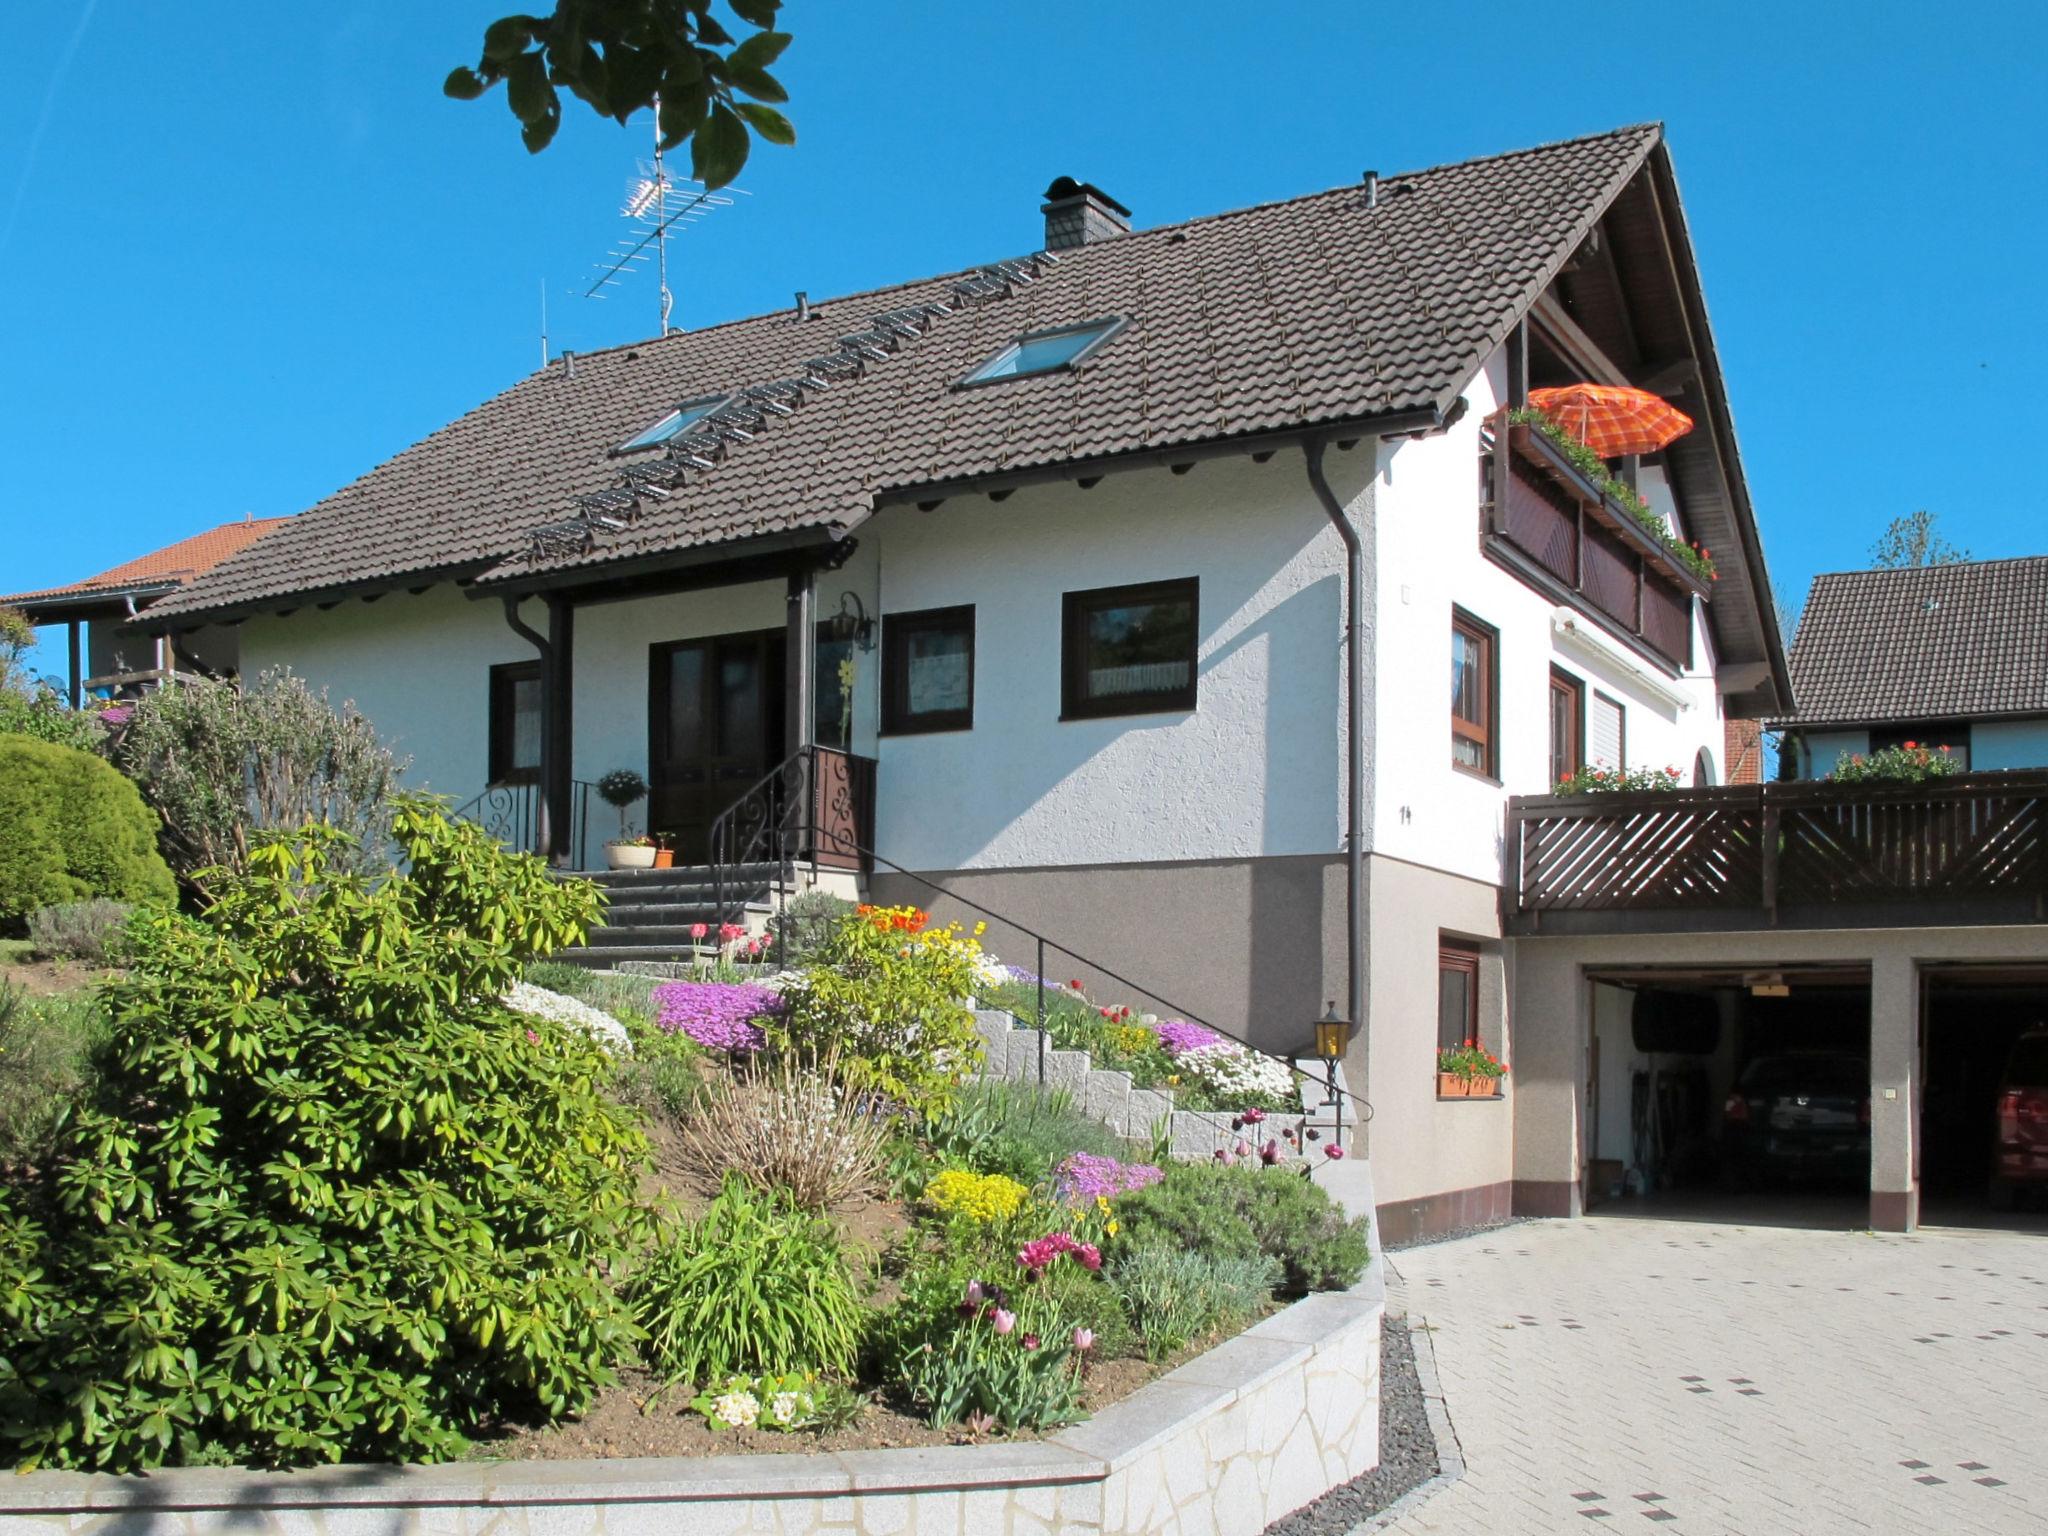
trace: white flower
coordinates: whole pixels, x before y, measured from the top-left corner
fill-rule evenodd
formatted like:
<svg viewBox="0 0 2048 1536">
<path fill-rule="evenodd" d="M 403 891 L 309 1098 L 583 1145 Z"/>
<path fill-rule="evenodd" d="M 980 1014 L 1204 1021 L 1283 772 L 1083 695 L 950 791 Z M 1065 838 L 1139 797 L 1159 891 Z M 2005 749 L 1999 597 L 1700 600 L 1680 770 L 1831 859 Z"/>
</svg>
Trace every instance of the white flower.
<svg viewBox="0 0 2048 1536">
<path fill-rule="evenodd" d="M 804 1406 L 802 1398 L 797 1392 L 783 1391 L 774 1394 L 770 1399 L 769 1416 L 774 1423 L 787 1426 L 793 1423 L 799 1416 Z"/>
<path fill-rule="evenodd" d="M 750 1427 L 757 1422 L 761 1405 L 754 1395 L 747 1391 L 733 1391 L 718 1396 L 712 1403 L 712 1415 L 727 1425 L 736 1428 Z"/>
<path fill-rule="evenodd" d="M 517 1013 L 580 1028 L 606 1048 L 618 1054 L 630 1054 L 630 1042 L 624 1026 L 611 1015 L 571 997 L 521 981 L 515 982 L 504 998 L 505 1004 Z"/>
</svg>

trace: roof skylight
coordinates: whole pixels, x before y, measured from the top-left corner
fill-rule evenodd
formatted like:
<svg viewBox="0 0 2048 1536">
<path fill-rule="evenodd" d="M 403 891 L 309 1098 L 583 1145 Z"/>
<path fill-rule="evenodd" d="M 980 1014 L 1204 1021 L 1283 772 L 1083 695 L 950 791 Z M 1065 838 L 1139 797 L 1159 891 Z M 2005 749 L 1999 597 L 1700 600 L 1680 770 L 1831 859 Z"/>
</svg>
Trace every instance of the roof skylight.
<svg viewBox="0 0 2048 1536">
<path fill-rule="evenodd" d="M 1016 340 L 961 380 L 962 385 L 979 384 L 1070 368 L 1086 358 L 1120 331 L 1126 323 L 1122 317 L 1112 317 L 1083 324 L 1029 333 Z"/>
<path fill-rule="evenodd" d="M 724 402 L 727 396 L 715 395 L 682 402 L 655 423 L 613 450 L 615 454 L 631 453 L 660 446 L 691 426 Z"/>
</svg>

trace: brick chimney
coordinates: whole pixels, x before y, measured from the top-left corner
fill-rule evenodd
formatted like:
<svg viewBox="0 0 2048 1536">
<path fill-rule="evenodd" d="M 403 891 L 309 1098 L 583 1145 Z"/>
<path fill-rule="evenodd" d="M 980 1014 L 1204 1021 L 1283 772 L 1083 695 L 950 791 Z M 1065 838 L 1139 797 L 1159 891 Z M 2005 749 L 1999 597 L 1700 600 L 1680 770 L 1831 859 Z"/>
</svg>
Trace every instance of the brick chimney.
<svg viewBox="0 0 2048 1536">
<path fill-rule="evenodd" d="M 1045 219 L 1044 249 L 1053 251 L 1073 248 L 1127 233 L 1130 228 L 1130 210 L 1093 185 L 1062 175 L 1047 188 L 1042 209 Z"/>
</svg>

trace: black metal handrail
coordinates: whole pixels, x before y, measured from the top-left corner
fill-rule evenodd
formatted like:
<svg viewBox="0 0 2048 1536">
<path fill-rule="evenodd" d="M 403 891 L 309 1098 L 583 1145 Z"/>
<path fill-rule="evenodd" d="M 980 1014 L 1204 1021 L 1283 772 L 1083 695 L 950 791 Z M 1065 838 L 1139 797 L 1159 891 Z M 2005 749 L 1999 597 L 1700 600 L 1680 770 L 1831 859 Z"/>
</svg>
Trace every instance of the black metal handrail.
<svg viewBox="0 0 2048 1536">
<path fill-rule="evenodd" d="M 536 779 L 503 780 L 489 785 L 449 813 L 451 819 L 471 821 L 507 847 L 519 852 L 540 853 L 540 788 Z M 579 779 L 571 781 L 570 837 L 565 851 L 570 868 L 584 868 L 588 847 L 588 818 L 593 783 Z"/>
</svg>

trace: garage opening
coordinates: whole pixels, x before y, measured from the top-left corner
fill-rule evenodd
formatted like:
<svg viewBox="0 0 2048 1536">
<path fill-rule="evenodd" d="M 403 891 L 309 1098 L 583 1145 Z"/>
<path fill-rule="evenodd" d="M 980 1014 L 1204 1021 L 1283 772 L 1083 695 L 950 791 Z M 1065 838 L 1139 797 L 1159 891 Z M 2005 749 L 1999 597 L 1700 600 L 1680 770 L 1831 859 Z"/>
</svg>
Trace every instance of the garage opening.
<svg viewBox="0 0 2048 1536">
<path fill-rule="evenodd" d="M 2048 1232 L 2048 967 L 2000 964 L 1931 967 L 1923 972 L 1921 1158 L 1922 1220 L 1933 1224 L 2013 1226 Z"/>
<path fill-rule="evenodd" d="M 1694 969 L 1641 968 L 1593 972 L 1593 1033 L 1587 1064 L 1586 1209 L 1594 1214 L 1637 1214 L 1731 1222 L 1863 1229 L 1870 1224 L 1870 976 L 1866 965 L 1832 964 Z"/>
</svg>

